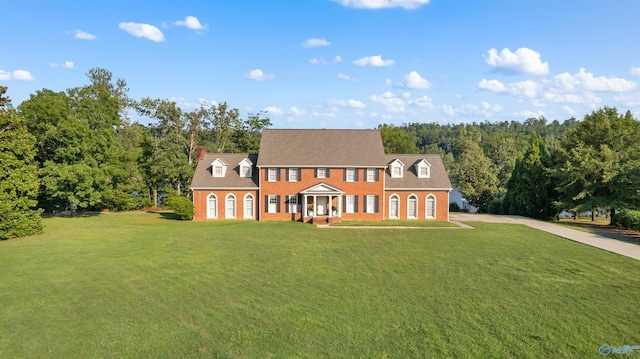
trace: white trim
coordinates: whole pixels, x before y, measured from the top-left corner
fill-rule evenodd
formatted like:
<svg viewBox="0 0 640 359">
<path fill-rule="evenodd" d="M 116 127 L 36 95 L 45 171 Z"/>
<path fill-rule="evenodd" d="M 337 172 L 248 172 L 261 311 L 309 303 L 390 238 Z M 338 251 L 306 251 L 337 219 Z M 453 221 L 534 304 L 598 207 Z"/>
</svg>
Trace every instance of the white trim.
<svg viewBox="0 0 640 359">
<path fill-rule="evenodd" d="M 453 189 L 451 188 L 431 188 L 425 187 L 423 188 L 386 188 L 383 190 L 388 191 L 442 191 L 447 190 L 445 191 L 450 191 Z"/>
<path fill-rule="evenodd" d="M 301 171 L 299 167 L 292 167 L 287 169 L 287 181 L 290 182 L 300 182 L 301 180 Z M 292 179 L 292 174 L 295 173 L 295 179 Z M 291 171 L 294 170 L 296 171 Z"/>
<path fill-rule="evenodd" d="M 233 219 L 237 218 L 236 214 L 237 210 L 237 205 L 236 196 L 232 193 L 228 193 L 225 197 L 224 207 L 225 211 L 225 219 Z M 233 205 L 234 203 L 232 217 L 228 212 L 228 202 L 229 198 L 233 198 Z"/>
<path fill-rule="evenodd" d="M 417 219 L 418 217 L 418 202 L 419 204 L 418 198 L 415 194 L 411 193 L 407 198 L 407 219 Z M 412 198 L 415 199 L 415 205 L 414 209 L 415 213 L 415 216 L 410 216 L 410 211 L 409 202 L 410 204 Z"/>
<path fill-rule="evenodd" d="M 268 195 L 267 196 L 267 209 L 266 213 L 271 213 L 269 214 L 278 213 L 278 209 L 279 205 L 278 196 L 280 195 L 274 194 L 270 194 Z M 275 203 L 273 203 L 273 212 L 272 210 L 271 203 L 272 205 L 271 201 L 272 197 L 275 201 Z"/>
<path fill-rule="evenodd" d="M 218 217 L 218 200 L 217 195 L 213 194 L 215 193 L 210 193 L 206 198 L 206 211 L 205 218 L 208 219 L 217 219 Z M 210 202 L 209 202 L 211 198 L 215 198 L 215 207 L 214 216 L 210 216 Z"/>
<path fill-rule="evenodd" d="M 332 169 L 352 168 L 350 167 L 357 168 L 367 168 L 365 167 L 374 168 L 379 168 L 386 169 L 389 165 L 375 165 L 365 164 L 343 165 L 304 165 L 265 165 L 255 166 L 258 168 L 269 168 L 273 167 L 284 168 L 315 168 L 322 167 Z"/>
<path fill-rule="evenodd" d="M 400 217 L 399 208 L 400 210 L 400 198 L 397 194 L 393 193 L 389 198 L 389 219 L 399 219 Z M 391 205 L 393 197 L 395 197 L 397 201 L 396 209 L 397 213 L 397 215 L 393 217 L 391 217 Z"/>
<path fill-rule="evenodd" d="M 253 219 L 255 218 L 255 214 L 256 202 L 255 197 L 251 193 L 247 193 L 243 198 L 243 219 Z M 251 216 L 247 217 L 247 211 L 246 201 L 249 196 L 252 200 L 252 207 Z"/>
<path fill-rule="evenodd" d="M 425 198 L 425 219 L 436 219 L 437 217 L 437 198 L 433 193 L 429 193 Z M 433 198 L 433 216 L 428 216 L 428 208 L 429 198 Z"/>
</svg>

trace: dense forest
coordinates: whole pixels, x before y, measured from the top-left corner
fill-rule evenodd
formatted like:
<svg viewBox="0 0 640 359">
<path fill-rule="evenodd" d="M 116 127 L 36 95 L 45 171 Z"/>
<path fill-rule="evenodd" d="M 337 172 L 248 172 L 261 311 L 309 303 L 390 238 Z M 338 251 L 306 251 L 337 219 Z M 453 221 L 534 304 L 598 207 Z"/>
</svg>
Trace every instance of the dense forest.
<svg viewBox="0 0 640 359">
<path fill-rule="evenodd" d="M 273 125 L 263 112 L 241 116 L 240 111 L 225 104 L 203 105 L 187 112 L 170 100 L 145 98 L 137 100 L 129 98 L 126 80 L 115 79 L 108 70 L 97 68 L 87 72 L 89 84 L 59 92 L 41 89 L 14 109 L 4 87 L 0 87 L 0 239 L 32 234 L 41 231 L 40 213 L 72 210 L 119 211 L 160 206 L 160 199 L 186 198 L 191 194 L 186 189 L 194 172 L 196 148 L 202 146 L 217 152 L 258 152 L 261 130 Z M 614 108 L 604 107 L 578 120 L 573 118 L 560 122 L 535 117 L 524 121 L 443 125 L 432 123 L 414 123 L 397 126 L 383 124 L 379 126 L 386 151 L 392 153 L 437 153 L 441 155 L 454 184 L 472 204 L 482 211 L 519 214 L 539 218 L 553 217 L 559 210 L 580 211 L 599 209 L 638 209 L 640 204 L 640 123 L 628 112 L 621 114 Z"/>
</svg>

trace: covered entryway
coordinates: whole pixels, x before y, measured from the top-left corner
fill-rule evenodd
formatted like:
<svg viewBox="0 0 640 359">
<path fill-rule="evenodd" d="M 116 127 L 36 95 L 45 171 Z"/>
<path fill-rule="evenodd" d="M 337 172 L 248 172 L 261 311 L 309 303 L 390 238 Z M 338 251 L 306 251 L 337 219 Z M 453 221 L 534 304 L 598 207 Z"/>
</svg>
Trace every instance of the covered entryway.
<svg viewBox="0 0 640 359">
<path fill-rule="evenodd" d="M 339 221 L 342 215 L 342 196 L 344 192 L 337 188 L 324 183 L 319 183 L 300 192 L 303 197 L 302 206 L 303 212 L 303 221 L 311 221 L 315 223 L 321 220 L 327 223 L 333 223 Z"/>
</svg>

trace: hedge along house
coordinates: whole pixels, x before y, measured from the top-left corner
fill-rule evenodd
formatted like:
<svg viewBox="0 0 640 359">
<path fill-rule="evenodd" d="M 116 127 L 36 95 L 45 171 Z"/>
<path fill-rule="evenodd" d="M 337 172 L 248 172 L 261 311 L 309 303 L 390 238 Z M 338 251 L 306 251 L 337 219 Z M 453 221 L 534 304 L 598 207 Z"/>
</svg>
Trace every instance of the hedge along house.
<svg viewBox="0 0 640 359">
<path fill-rule="evenodd" d="M 439 155 L 427 155 L 385 154 L 379 130 L 346 130 L 308 129 L 287 130 L 263 129 L 259 154 L 237 154 L 203 153 L 198 156 L 198 163 L 191 186 L 195 211 L 194 220 L 223 219 L 284 220 L 320 223 L 331 223 L 346 220 L 371 220 L 404 219 L 449 221 L 449 193 L 452 187 Z"/>
</svg>

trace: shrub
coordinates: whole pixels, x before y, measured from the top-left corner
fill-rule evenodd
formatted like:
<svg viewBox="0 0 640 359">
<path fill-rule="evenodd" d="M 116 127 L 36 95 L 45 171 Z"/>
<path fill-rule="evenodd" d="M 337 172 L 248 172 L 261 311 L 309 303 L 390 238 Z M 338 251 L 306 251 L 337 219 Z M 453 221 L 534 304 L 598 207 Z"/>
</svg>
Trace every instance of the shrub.
<svg viewBox="0 0 640 359">
<path fill-rule="evenodd" d="M 185 197 L 177 195 L 171 195 L 166 198 L 165 202 L 168 208 L 170 208 L 175 214 L 179 216 L 181 220 L 192 220 L 194 216 L 194 207 L 192 201 L 189 197 Z"/>
<path fill-rule="evenodd" d="M 503 200 L 501 199 L 496 198 L 496 199 L 491 200 L 488 205 L 488 213 L 493 214 L 504 214 L 505 212 L 503 206 Z"/>
<path fill-rule="evenodd" d="M 461 210 L 460 206 L 456 203 L 458 202 L 451 202 L 449 205 L 449 211 L 452 212 L 460 212 Z"/>
<path fill-rule="evenodd" d="M 640 231 L 640 211 L 624 210 L 616 213 L 613 219 L 613 224 L 625 228 Z"/>
</svg>

